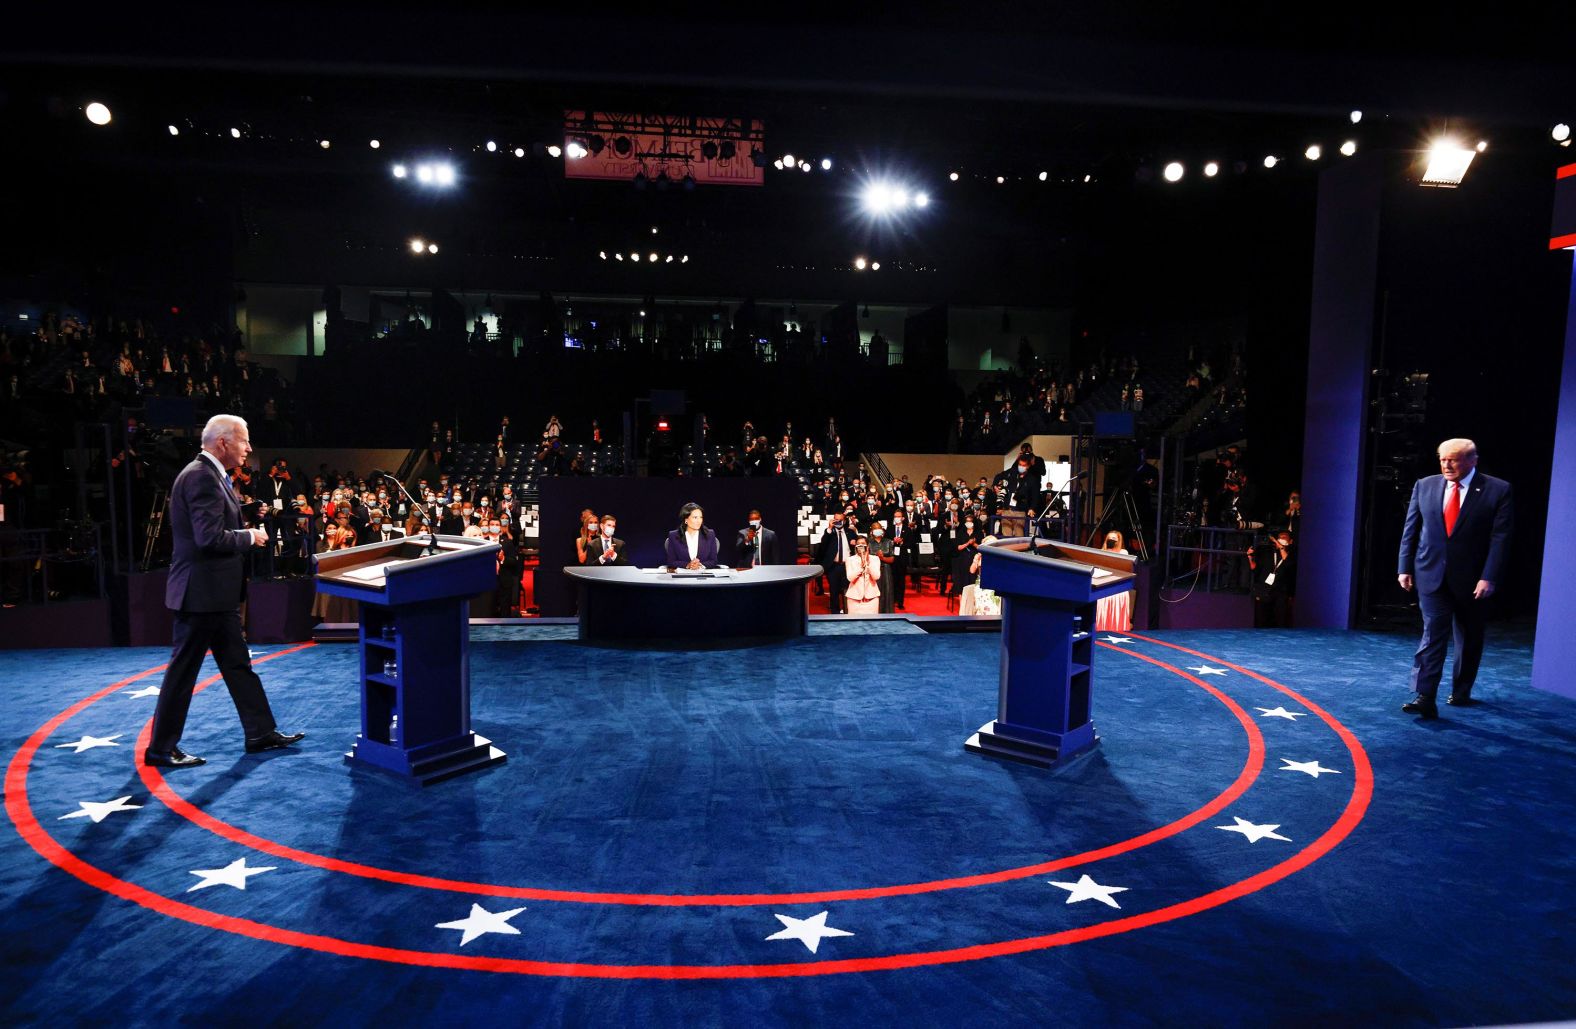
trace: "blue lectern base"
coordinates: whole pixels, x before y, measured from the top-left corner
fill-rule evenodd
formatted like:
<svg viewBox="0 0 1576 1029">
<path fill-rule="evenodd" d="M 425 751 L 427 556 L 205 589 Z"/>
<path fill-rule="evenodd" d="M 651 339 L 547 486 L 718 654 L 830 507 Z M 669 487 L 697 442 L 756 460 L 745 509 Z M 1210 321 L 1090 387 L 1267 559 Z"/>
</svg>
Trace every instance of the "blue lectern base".
<svg viewBox="0 0 1576 1029">
<path fill-rule="evenodd" d="M 983 756 L 1046 768 L 1064 766 L 1093 751 L 1100 742 L 1091 722 L 1065 733 L 1058 733 L 1027 729 L 1016 732 L 993 719 L 965 741 L 964 749 Z"/>
<path fill-rule="evenodd" d="M 352 749 L 344 758 L 346 764 L 359 768 L 366 768 L 424 786 L 505 762 L 506 753 L 491 745 L 489 740 L 474 733 L 467 733 L 457 738 L 417 748 L 406 749 L 359 735 Z"/>
</svg>

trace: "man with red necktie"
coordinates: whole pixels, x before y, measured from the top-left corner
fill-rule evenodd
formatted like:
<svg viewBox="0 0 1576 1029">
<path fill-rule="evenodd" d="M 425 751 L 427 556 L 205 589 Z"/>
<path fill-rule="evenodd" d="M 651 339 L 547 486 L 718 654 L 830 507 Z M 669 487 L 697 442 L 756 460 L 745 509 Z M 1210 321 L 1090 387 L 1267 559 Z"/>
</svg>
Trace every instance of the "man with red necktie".
<svg viewBox="0 0 1576 1029">
<path fill-rule="evenodd" d="M 1429 719 L 1438 718 L 1436 696 L 1448 644 L 1454 638 L 1455 656 L 1449 705 L 1473 705 L 1471 692 L 1483 649 L 1487 601 L 1503 580 L 1513 523 L 1511 488 L 1506 481 L 1475 472 L 1478 454 L 1474 441 L 1452 438 L 1438 446 L 1441 474 L 1420 479 L 1414 486 L 1400 544 L 1398 582 L 1404 590 L 1416 588 L 1425 627 L 1410 676 L 1414 696 L 1401 710 Z"/>
</svg>

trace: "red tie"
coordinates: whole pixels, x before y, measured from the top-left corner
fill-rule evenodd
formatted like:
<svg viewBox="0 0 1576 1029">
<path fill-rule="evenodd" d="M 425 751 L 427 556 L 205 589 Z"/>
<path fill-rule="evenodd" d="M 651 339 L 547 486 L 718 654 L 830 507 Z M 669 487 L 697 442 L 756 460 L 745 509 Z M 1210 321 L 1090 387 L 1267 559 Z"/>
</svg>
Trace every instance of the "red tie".
<svg viewBox="0 0 1576 1029">
<path fill-rule="evenodd" d="M 1458 518 L 1460 509 L 1460 486 L 1458 482 L 1452 482 L 1448 484 L 1449 490 L 1447 494 L 1443 515 L 1447 536 L 1452 534 Z"/>
</svg>

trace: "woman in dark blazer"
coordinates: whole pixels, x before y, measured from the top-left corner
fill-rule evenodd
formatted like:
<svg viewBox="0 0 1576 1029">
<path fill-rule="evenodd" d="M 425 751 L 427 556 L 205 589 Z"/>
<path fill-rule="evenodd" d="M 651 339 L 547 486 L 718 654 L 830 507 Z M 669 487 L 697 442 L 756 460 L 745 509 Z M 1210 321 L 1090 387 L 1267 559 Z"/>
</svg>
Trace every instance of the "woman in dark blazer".
<svg viewBox="0 0 1576 1029">
<path fill-rule="evenodd" d="M 665 542 L 665 562 L 668 567 L 694 569 L 719 567 L 719 550 L 717 537 L 713 530 L 703 524 L 703 509 L 693 502 L 685 505 L 681 510 L 681 526 L 669 533 Z"/>
</svg>

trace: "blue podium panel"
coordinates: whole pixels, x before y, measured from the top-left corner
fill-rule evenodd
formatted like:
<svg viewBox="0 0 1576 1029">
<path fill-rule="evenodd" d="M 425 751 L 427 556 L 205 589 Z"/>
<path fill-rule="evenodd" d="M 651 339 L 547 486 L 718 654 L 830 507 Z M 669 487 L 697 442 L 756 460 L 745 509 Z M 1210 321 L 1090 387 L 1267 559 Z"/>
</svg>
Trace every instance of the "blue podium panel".
<svg viewBox="0 0 1576 1029">
<path fill-rule="evenodd" d="M 982 548 L 981 585 L 1003 598 L 998 715 L 965 742 L 966 749 L 980 754 L 1047 767 L 1063 764 L 1092 748 L 1098 741 L 1092 721 L 1093 641 L 1096 601 L 1131 588 L 1134 558 L 1078 546 L 1008 538 Z"/>
<path fill-rule="evenodd" d="M 408 538 L 316 556 L 318 590 L 360 601 L 361 730 L 345 762 L 374 769 L 425 785 L 501 762 L 507 755 L 470 730 L 469 632 L 468 603 L 470 596 L 495 588 L 498 544 L 462 537 L 438 536 L 434 545 Z"/>
</svg>

